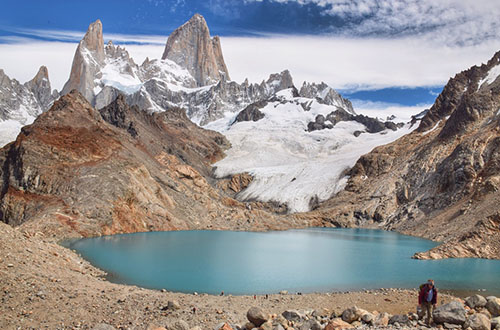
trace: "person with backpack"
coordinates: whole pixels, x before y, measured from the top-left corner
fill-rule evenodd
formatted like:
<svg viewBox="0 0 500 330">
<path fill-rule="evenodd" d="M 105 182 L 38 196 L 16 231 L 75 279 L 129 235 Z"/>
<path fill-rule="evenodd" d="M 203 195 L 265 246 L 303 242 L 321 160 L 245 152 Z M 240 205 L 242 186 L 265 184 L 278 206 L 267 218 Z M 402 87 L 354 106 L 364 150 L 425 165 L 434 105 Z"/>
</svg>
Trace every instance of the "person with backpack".
<svg viewBox="0 0 500 330">
<path fill-rule="evenodd" d="M 434 280 L 430 279 L 428 281 L 420 286 L 418 301 L 419 306 L 422 308 L 424 315 L 427 314 L 427 318 L 426 321 L 427 325 L 430 325 L 433 311 L 437 303 L 437 299 L 438 291 L 434 284 Z"/>
</svg>

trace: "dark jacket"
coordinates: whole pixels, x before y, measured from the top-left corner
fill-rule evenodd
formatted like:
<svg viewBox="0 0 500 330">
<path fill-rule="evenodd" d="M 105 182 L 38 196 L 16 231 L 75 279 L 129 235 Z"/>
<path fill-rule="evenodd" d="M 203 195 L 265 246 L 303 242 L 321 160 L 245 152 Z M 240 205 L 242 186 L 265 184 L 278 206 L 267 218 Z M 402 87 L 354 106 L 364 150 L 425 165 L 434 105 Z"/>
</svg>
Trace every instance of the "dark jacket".
<svg viewBox="0 0 500 330">
<path fill-rule="evenodd" d="M 430 290 L 431 289 L 433 289 L 433 296 L 431 300 L 432 305 L 437 304 L 437 299 L 438 291 L 436 287 L 427 283 L 420 285 L 420 290 L 418 299 L 418 303 L 421 304 L 425 302 L 427 302 L 427 297 Z"/>
</svg>

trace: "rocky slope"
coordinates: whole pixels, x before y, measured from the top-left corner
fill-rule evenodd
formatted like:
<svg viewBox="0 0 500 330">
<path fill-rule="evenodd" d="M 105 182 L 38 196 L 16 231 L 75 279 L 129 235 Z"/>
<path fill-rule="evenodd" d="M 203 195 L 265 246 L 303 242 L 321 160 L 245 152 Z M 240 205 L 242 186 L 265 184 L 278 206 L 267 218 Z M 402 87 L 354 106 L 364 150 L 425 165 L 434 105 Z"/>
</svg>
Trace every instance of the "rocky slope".
<svg viewBox="0 0 500 330">
<path fill-rule="evenodd" d="M 468 257 L 500 258 L 500 211 L 499 172 L 500 156 L 498 147 L 500 140 L 500 78 L 500 52 L 486 64 L 461 72 L 451 79 L 423 119 L 417 130 L 388 145 L 381 146 L 361 157 L 349 172 L 350 177 L 345 190 L 325 203 L 313 216 L 321 218 L 326 223 L 334 222 L 344 226 L 373 226 L 442 241 L 444 243 L 429 252 L 417 254 L 418 258 Z"/>
<path fill-rule="evenodd" d="M 0 68 L 0 147 L 12 141 L 19 132 L 21 127 L 32 122 L 41 113 L 47 110 L 58 96 L 57 90 L 52 91 L 48 75 L 48 70 L 43 65 L 33 79 L 23 84 L 19 83 L 16 79 L 11 79 Z"/>
<path fill-rule="evenodd" d="M 221 134 L 199 128 L 188 119 L 183 110 L 174 108 L 162 113 L 149 114 L 126 104 L 123 96 L 119 96 L 113 103 L 99 111 L 93 108 L 80 93 L 74 91 L 59 99 L 50 110 L 40 115 L 32 125 L 24 127 L 15 142 L 0 150 L 0 220 L 30 232 L 40 232 L 57 237 L 85 236 L 143 231 L 207 228 L 249 229 L 256 230 L 279 228 L 283 226 L 272 214 L 262 211 L 258 203 L 246 204 L 227 197 L 210 185 L 211 163 L 223 157 L 223 150 L 229 146 Z"/>
</svg>

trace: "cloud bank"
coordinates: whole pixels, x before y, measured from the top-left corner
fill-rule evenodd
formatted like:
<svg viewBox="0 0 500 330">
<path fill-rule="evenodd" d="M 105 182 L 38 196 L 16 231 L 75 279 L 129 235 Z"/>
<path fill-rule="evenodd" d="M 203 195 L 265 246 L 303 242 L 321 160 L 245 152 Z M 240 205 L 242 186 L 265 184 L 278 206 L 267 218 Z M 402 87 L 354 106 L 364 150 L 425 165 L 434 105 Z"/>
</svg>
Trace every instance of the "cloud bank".
<svg viewBox="0 0 500 330">
<path fill-rule="evenodd" d="M 296 36 L 273 36 L 264 38 L 241 37 L 222 37 L 221 41 L 224 55 L 232 80 L 240 82 L 247 78 L 252 82 L 259 82 L 267 78 L 269 74 L 287 69 L 291 71 L 295 84 L 300 86 L 303 81 L 316 82 L 324 81 L 334 88 L 345 90 L 376 89 L 395 86 L 402 87 L 443 86 L 452 75 L 474 65 L 486 62 L 500 47 L 500 42 L 494 40 L 475 45 L 453 46 L 439 45 L 424 38 L 399 38 L 393 39 L 373 38 L 314 37 Z M 68 77 L 77 43 L 35 41 L 23 38 L 23 42 L 0 44 L 0 67 L 11 77 L 23 82 L 32 78 L 41 65 L 47 65 L 53 88 L 61 89 Z M 161 58 L 166 38 L 156 36 L 146 37 L 138 37 L 123 35 L 105 35 L 106 40 L 111 39 L 120 43 L 135 42 L 124 45 L 138 65 L 146 58 Z"/>
</svg>

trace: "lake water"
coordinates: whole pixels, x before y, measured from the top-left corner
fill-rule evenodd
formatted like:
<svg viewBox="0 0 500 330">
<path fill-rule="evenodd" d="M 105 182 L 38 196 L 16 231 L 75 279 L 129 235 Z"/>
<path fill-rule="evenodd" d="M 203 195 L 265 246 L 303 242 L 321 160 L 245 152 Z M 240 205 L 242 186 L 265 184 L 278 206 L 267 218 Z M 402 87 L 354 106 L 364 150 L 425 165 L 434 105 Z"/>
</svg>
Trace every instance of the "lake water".
<svg viewBox="0 0 500 330">
<path fill-rule="evenodd" d="M 379 230 L 314 228 L 279 232 L 183 231 L 171 232 L 155 232 L 108 236 L 64 242 L 65 246 L 75 250 L 96 266 L 108 272 L 111 281 L 150 288 L 189 293 L 195 292 L 217 294 L 223 291 L 227 294 L 254 294 L 275 293 L 285 289 L 291 292 L 322 292 L 389 287 L 414 288 L 432 277 L 440 289 L 477 290 L 486 289 L 488 294 L 500 294 L 500 261 L 475 259 L 411 260 L 413 253 L 427 250 L 435 246 L 435 242 Z"/>
</svg>

